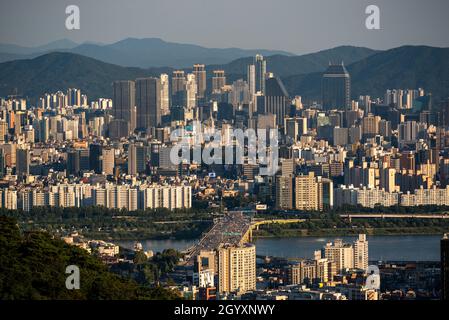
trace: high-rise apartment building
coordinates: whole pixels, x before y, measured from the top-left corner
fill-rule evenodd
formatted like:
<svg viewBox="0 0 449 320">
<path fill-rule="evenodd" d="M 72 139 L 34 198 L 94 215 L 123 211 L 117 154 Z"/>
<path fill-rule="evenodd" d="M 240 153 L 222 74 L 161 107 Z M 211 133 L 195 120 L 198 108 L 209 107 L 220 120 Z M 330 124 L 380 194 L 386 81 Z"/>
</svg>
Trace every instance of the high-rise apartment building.
<svg viewBox="0 0 449 320">
<path fill-rule="evenodd" d="M 255 88 L 256 92 L 261 92 L 263 95 L 265 92 L 265 77 L 266 79 L 267 68 L 266 61 L 262 55 L 258 54 L 255 57 L 255 63 L 254 61 L 255 69 Z"/>
<path fill-rule="evenodd" d="M 203 64 L 195 64 L 193 67 L 193 73 L 195 76 L 197 88 L 197 98 L 200 99 L 204 99 L 206 95 L 206 72 L 205 65 Z"/>
<path fill-rule="evenodd" d="M 221 92 L 222 88 L 226 85 L 226 81 L 225 72 L 224 70 L 215 70 L 213 71 L 212 84 L 212 92 L 214 93 Z"/>
<path fill-rule="evenodd" d="M 335 239 L 334 243 L 328 242 L 323 249 L 324 253 L 324 257 L 331 261 L 333 261 L 336 265 L 336 269 L 338 273 L 346 269 L 354 268 L 354 252 L 352 244 L 343 243 L 343 240 L 339 239 Z"/>
<path fill-rule="evenodd" d="M 107 175 L 113 175 L 114 173 L 115 159 L 115 150 L 112 148 L 103 148 L 102 153 L 102 172 Z"/>
<path fill-rule="evenodd" d="M 186 102 L 186 81 L 185 74 L 183 70 L 177 70 L 173 71 L 172 79 L 171 94 L 172 98 L 171 105 L 172 107 L 185 106 Z"/>
<path fill-rule="evenodd" d="M 256 247 L 252 244 L 245 244 L 241 246 L 225 246 L 218 249 L 218 289 L 220 293 L 225 293 L 238 292 L 242 294 L 246 292 L 256 290 Z"/>
<path fill-rule="evenodd" d="M 169 80 L 169 76 L 166 74 L 162 74 L 160 75 L 161 87 L 161 114 L 162 116 L 166 115 L 170 113 L 170 101 Z"/>
<path fill-rule="evenodd" d="M 366 234 L 359 234 L 358 239 L 355 241 L 353 246 L 354 250 L 354 268 L 363 270 L 367 270 L 368 266 L 368 242 L 366 238 Z"/>
<path fill-rule="evenodd" d="M 316 181 L 314 173 L 311 172 L 307 175 L 302 175 L 296 176 L 295 181 L 295 208 L 299 210 L 319 210 L 319 198 L 318 200 L 319 193 L 318 184 Z"/>
<path fill-rule="evenodd" d="M 282 209 L 294 209 L 295 205 L 294 200 L 295 193 L 294 192 L 294 178 L 289 175 L 283 175 L 276 178 L 276 207 Z"/>
<path fill-rule="evenodd" d="M 197 103 L 197 83 L 195 74 L 187 74 L 186 85 L 186 108 L 190 110 L 196 107 Z"/>
<path fill-rule="evenodd" d="M 27 149 L 19 149 L 19 147 L 16 151 L 16 174 L 19 176 L 29 175 L 30 159 L 30 151 Z"/>
</svg>

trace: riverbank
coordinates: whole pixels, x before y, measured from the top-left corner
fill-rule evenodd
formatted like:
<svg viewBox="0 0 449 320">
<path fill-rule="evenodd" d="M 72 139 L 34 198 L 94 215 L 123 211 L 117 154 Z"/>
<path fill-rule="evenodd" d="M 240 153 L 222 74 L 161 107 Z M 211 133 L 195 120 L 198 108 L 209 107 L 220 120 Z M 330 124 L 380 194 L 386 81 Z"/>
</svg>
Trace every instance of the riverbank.
<svg viewBox="0 0 449 320">
<path fill-rule="evenodd" d="M 449 233 L 449 228 L 443 227 L 423 227 L 417 228 L 412 227 L 408 228 L 372 228 L 358 229 L 349 228 L 339 229 L 327 228 L 318 230 L 300 229 L 288 229 L 272 232 L 264 230 L 253 230 L 253 239 L 278 238 L 291 238 L 314 237 L 330 236 L 334 237 L 355 236 L 361 233 L 376 236 L 397 236 L 430 235 L 441 236 L 445 233 Z M 142 241 L 146 240 L 165 241 L 195 241 L 201 237 L 201 233 L 188 234 L 188 233 L 173 234 L 136 232 L 116 233 L 111 234 L 104 232 L 89 232 L 84 234 L 87 238 L 94 239 L 101 239 L 109 241 Z"/>
<path fill-rule="evenodd" d="M 406 236 L 413 235 L 442 235 L 445 233 L 449 232 L 449 228 L 445 227 L 421 227 L 417 228 L 412 227 L 408 228 L 369 228 L 361 229 L 357 228 L 333 229 L 334 228 L 316 230 L 302 229 L 293 229 L 277 230 L 273 232 L 262 230 L 257 230 L 253 231 L 253 239 L 274 238 L 290 238 L 309 237 L 332 236 L 354 236 L 361 233 L 364 233 L 368 235 L 383 236 L 397 236 L 402 235 Z"/>
</svg>

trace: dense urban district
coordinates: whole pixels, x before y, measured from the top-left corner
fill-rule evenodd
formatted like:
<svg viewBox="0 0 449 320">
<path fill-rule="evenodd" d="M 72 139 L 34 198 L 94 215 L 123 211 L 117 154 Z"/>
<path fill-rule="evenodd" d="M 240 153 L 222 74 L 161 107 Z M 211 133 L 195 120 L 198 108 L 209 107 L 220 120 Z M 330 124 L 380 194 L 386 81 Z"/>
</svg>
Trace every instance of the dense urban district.
<svg viewBox="0 0 449 320">
<path fill-rule="evenodd" d="M 351 92 L 351 75 L 342 61 L 330 61 L 326 70 L 320 74 L 320 99 L 289 95 L 281 78 L 272 72 L 265 57 L 258 54 L 241 67 L 242 78 L 228 81 L 225 70 L 200 64 L 151 77 L 116 79 L 111 85 L 110 95 L 92 100 L 84 93 L 88 88 L 61 87 L 59 92 L 39 92 L 39 99 L 30 99 L 16 91 L 0 100 L 0 299 L 146 299 L 377 300 L 447 299 L 449 294 L 449 241 L 445 233 L 449 232 L 449 98 L 434 98 L 427 88 L 386 88 L 380 97 L 368 91 L 356 97 Z M 441 261 L 373 261 L 369 257 L 369 236 L 394 234 L 432 234 L 441 237 Z M 269 256 L 258 254 L 254 239 L 266 237 L 295 237 L 300 236 L 326 236 L 334 239 L 316 247 L 312 256 L 299 257 Z M 145 247 L 139 242 L 149 239 L 194 239 L 195 244 L 183 249 L 167 248 L 158 252 Z M 65 267 L 77 265 L 81 273 L 79 290 L 67 290 Z M 124 240 L 136 241 L 130 248 L 115 243 Z M 338 237 L 353 236 L 349 242 Z"/>
</svg>

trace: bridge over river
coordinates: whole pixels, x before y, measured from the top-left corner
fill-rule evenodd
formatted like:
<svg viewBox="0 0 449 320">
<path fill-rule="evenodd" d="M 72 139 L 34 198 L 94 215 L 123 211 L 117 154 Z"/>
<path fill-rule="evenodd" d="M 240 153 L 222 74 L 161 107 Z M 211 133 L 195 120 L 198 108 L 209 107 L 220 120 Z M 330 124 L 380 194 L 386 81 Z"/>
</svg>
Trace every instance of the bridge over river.
<svg viewBox="0 0 449 320">
<path fill-rule="evenodd" d="M 296 223 L 300 223 L 304 221 L 304 219 L 254 219 L 240 211 L 230 212 L 220 218 L 216 219 L 211 229 L 202 237 L 198 243 L 189 248 L 184 252 L 187 261 L 192 262 L 192 258 L 198 255 L 201 250 L 214 250 L 224 244 L 237 245 L 241 245 L 252 241 L 252 231 L 260 226 L 260 225 L 277 223 L 279 224 Z"/>
</svg>

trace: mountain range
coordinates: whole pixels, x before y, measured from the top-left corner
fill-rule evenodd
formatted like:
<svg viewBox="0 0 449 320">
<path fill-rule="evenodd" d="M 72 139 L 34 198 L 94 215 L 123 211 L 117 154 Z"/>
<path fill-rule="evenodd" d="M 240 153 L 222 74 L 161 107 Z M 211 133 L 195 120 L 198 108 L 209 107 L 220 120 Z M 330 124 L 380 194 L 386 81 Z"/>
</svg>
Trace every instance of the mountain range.
<svg viewBox="0 0 449 320">
<path fill-rule="evenodd" d="M 66 39 L 61 40 L 37 47 L 23 47 L 15 45 L 5 44 L 0 44 L 0 62 L 22 59 L 27 59 L 36 57 L 44 53 L 48 53 L 56 51 L 63 51 L 82 55 L 110 63 L 128 67 L 138 67 L 143 68 L 171 66 L 177 68 L 182 68 L 191 66 L 196 63 L 213 64 L 225 64 L 239 58 L 252 56 L 258 53 L 265 55 L 272 55 L 279 54 L 288 56 L 293 55 L 288 52 L 277 50 L 229 48 L 208 48 L 197 45 L 168 42 L 158 38 L 146 38 L 140 39 L 132 38 L 128 38 L 111 44 L 87 43 L 78 44 Z"/>
<path fill-rule="evenodd" d="M 423 46 L 405 46 L 383 51 L 378 51 L 365 48 L 344 46 L 300 56 L 275 55 L 267 57 L 267 70 L 281 77 L 290 95 L 302 95 L 305 101 L 319 100 L 321 89 L 321 76 L 330 61 L 339 63 L 343 61 L 351 75 L 352 95 L 354 99 L 363 94 L 381 98 L 387 88 L 416 88 L 421 87 L 432 93 L 435 99 L 449 97 L 449 48 L 439 48 Z M 173 69 L 169 67 L 140 68 L 119 66 L 69 52 L 53 52 L 34 58 L 0 63 L 0 96 L 4 96 L 16 91 L 30 98 L 34 99 L 46 92 L 53 92 L 71 87 L 78 87 L 92 99 L 111 96 L 111 84 L 113 80 L 130 79 L 146 76 L 157 76 L 162 72 L 170 74 Z M 226 72 L 228 83 L 245 76 L 246 66 L 254 58 L 248 57 L 241 59 L 237 59 L 226 64 L 208 65 L 207 69 L 223 68 Z M 208 78 L 212 73 L 208 72 Z"/>
</svg>

